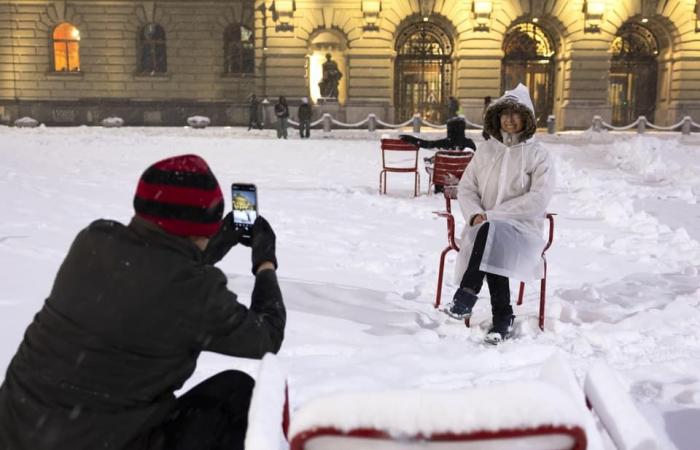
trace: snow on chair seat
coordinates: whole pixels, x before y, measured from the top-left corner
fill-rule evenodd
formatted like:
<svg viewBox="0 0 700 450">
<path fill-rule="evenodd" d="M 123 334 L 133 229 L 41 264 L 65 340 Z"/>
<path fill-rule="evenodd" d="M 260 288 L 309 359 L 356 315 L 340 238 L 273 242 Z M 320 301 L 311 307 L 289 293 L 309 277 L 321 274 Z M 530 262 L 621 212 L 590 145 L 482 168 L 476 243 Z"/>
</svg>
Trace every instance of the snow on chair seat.
<svg viewBox="0 0 700 450">
<path fill-rule="evenodd" d="M 356 450 L 368 448 L 386 450 L 418 448 L 440 450 L 586 450 L 586 420 L 570 395 L 558 387 L 542 381 L 524 381 L 453 391 L 398 391 L 337 394 L 313 400 L 295 412 L 290 426 L 291 450 Z"/>
</svg>

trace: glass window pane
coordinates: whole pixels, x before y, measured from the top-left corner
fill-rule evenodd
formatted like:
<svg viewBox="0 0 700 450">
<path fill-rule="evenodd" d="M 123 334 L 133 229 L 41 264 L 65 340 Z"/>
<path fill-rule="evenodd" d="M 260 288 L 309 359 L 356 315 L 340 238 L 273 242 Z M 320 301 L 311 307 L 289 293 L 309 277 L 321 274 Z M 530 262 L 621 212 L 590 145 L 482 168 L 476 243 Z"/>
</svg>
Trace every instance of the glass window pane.
<svg viewBox="0 0 700 450">
<path fill-rule="evenodd" d="M 54 67 L 55 71 L 67 71 L 67 47 L 66 43 L 62 42 L 54 42 Z"/>
<path fill-rule="evenodd" d="M 68 70 L 73 71 L 80 71 L 79 42 L 70 42 L 67 44 L 68 50 Z"/>
<path fill-rule="evenodd" d="M 63 23 L 55 28 L 53 36 L 54 39 L 69 40 L 80 40 L 80 34 L 78 29 L 72 25 L 68 23 Z"/>
</svg>

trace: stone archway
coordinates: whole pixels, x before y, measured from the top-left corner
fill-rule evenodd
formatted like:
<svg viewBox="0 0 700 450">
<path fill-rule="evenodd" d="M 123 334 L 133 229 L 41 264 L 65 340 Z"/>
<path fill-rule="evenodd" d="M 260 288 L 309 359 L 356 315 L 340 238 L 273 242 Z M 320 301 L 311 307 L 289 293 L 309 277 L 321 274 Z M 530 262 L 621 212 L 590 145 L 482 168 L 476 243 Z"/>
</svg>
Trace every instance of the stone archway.
<svg viewBox="0 0 700 450">
<path fill-rule="evenodd" d="M 612 125 L 626 125 L 634 121 L 641 115 L 645 116 L 649 121 L 653 122 L 656 108 L 658 71 L 657 57 L 659 53 L 659 46 L 657 38 L 651 30 L 636 22 L 628 22 L 620 27 L 611 45 L 612 58 L 610 71 L 608 96 L 612 109 Z"/>
<path fill-rule="evenodd" d="M 555 58 L 556 52 L 554 41 L 542 27 L 534 23 L 528 22 L 522 22 L 511 27 L 505 34 L 502 47 L 504 54 L 501 69 L 501 92 L 514 88 L 519 82 L 528 86 L 535 110 L 537 126 L 542 127 L 546 126 L 548 117 L 553 112 L 555 77 Z"/>
<path fill-rule="evenodd" d="M 395 81 L 394 95 L 396 108 L 395 117 L 400 122 L 407 120 L 414 114 L 418 113 L 427 120 L 434 123 L 443 123 L 446 118 L 445 108 L 447 97 L 452 95 L 452 65 L 453 39 L 443 27 L 431 21 L 416 20 L 402 29 L 396 40 Z"/>
</svg>

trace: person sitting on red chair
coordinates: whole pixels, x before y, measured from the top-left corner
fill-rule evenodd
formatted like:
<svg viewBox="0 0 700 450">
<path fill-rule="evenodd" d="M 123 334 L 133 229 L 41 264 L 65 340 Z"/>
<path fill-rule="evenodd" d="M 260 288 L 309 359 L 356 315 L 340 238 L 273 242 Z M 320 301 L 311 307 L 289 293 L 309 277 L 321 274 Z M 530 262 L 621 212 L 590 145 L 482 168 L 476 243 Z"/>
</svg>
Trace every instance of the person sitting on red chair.
<svg viewBox="0 0 700 450">
<path fill-rule="evenodd" d="M 553 162 L 548 151 L 533 138 L 536 128 L 535 113 L 527 87 L 520 83 L 515 89 L 505 92 L 504 96 L 494 101 L 486 110 L 484 127 L 489 139 L 479 146 L 458 185 L 458 200 L 467 225 L 463 231 L 456 270 L 457 279 L 462 281 L 446 311 L 451 316 L 458 319 L 470 317 L 485 277 L 490 290 L 493 321 L 486 338 L 486 342 L 497 343 L 510 336 L 514 318 L 510 298 L 509 278 L 524 280 L 543 278 L 543 265 L 541 255 L 545 245 L 542 235 L 546 210 L 553 193 L 555 182 Z"/>
</svg>

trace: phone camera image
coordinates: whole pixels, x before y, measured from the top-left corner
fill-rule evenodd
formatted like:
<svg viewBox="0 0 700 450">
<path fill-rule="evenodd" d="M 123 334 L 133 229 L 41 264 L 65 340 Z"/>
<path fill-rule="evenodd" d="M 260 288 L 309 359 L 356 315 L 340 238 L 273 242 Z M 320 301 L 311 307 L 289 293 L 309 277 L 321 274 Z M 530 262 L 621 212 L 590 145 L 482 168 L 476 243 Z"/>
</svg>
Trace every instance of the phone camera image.
<svg viewBox="0 0 700 450">
<path fill-rule="evenodd" d="M 252 185 L 234 185 L 232 188 L 232 205 L 234 225 L 238 228 L 250 229 L 257 218 L 257 197 L 255 187 Z"/>
</svg>

